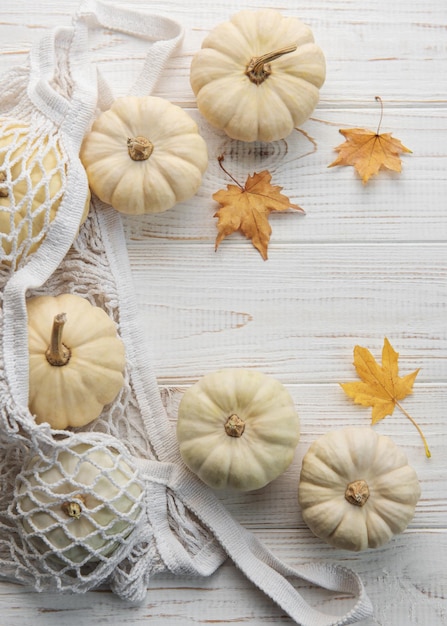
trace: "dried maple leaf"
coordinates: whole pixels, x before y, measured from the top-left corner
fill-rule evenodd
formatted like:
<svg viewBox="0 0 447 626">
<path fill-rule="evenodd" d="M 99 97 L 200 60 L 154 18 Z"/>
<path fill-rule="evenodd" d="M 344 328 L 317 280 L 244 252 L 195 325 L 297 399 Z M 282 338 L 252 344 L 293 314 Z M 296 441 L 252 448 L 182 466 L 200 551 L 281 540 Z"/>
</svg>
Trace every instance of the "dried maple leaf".
<svg viewBox="0 0 447 626">
<path fill-rule="evenodd" d="M 382 366 L 378 365 L 372 354 L 367 349 L 357 345 L 354 349 L 354 366 L 362 382 L 345 383 L 341 385 L 346 394 L 358 404 L 372 407 L 372 425 L 393 413 L 396 405 L 417 429 L 423 441 L 427 458 L 431 456 L 426 440 L 419 426 L 401 405 L 399 401 L 403 399 L 412 392 L 413 385 L 419 369 L 403 377 L 399 376 L 398 369 L 398 359 L 399 355 L 393 348 L 387 338 L 385 338 L 382 353 Z"/>
<path fill-rule="evenodd" d="M 271 185 L 271 174 L 266 170 L 248 176 L 244 187 L 240 184 L 224 170 L 237 185 L 228 184 L 226 190 L 221 189 L 212 196 L 221 206 L 214 216 L 218 218 L 218 233 L 215 246 L 216 250 L 223 239 L 234 232 L 241 231 L 247 238 L 251 240 L 253 245 L 260 253 L 263 259 L 267 260 L 267 250 L 272 230 L 267 217 L 271 212 L 284 211 L 292 209 L 305 213 L 303 209 L 296 204 L 292 204 L 288 198 L 280 193 L 283 187 Z M 219 163 L 222 163 L 223 157 L 219 157 Z"/>
<path fill-rule="evenodd" d="M 334 149 L 340 153 L 336 159 L 329 167 L 341 165 L 353 165 L 360 176 L 364 184 L 382 168 L 394 171 L 401 172 L 402 163 L 400 157 L 400 153 L 411 153 L 412 151 L 404 146 L 398 139 L 392 137 L 391 133 L 379 134 L 379 130 L 382 117 L 376 132 L 362 128 L 340 129 L 339 131 L 347 140 Z M 382 101 L 378 96 L 376 100 Z"/>
</svg>

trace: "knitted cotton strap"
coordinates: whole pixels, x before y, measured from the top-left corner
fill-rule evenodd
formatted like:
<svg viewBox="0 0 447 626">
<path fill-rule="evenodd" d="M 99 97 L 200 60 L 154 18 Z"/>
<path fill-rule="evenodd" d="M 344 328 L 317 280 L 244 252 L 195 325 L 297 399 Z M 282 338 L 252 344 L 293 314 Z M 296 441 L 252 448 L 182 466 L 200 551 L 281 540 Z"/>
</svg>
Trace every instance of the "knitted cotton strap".
<svg viewBox="0 0 447 626">
<path fill-rule="evenodd" d="M 146 56 L 143 67 L 129 91 L 129 95 L 147 95 L 151 94 L 160 75 L 166 64 L 167 59 L 171 56 L 183 37 L 183 29 L 180 24 L 168 18 L 109 5 L 98 0 L 84 0 L 79 9 L 77 16 L 78 20 L 85 22 L 91 29 L 101 26 L 122 32 L 151 42 L 151 46 Z M 101 108 L 106 108 L 112 104 L 114 98 L 109 86 L 98 70 L 98 91 Z"/>
<path fill-rule="evenodd" d="M 98 90 L 88 52 L 88 29 L 103 27 L 143 39 L 151 43 L 142 68 L 130 91 L 130 95 L 147 95 L 151 93 L 165 66 L 167 61 L 181 41 L 184 34 L 182 26 L 169 18 L 115 6 L 98 0 L 83 0 L 75 17 L 73 28 L 61 28 L 50 31 L 31 51 L 30 57 L 32 70 L 28 92 L 31 99 L 44 115 L 59 125 L 75 123 L 71 129 L 77 139 L 81 140 L 85 131 L 82 114 L 91 115 L 92 98 L 99 97 L 112 103 L 113 99 L 109 86 L 99 73 L 99 88 Z M 56 50 L 62 46 L 67 48 L 74 88 L 69 101 L 55 90 L 52 83 L 57 70 Z"/>
<path fill-rule="evenodd" d="M 373 608 L 359 576 L 350 569 L 334 564 L 311 563 L 294 568 L 286 564 L 273 555 L 254 535 L 241 526 L 207 488 L 199 483 L 185 470 L 173 470 L 169 477 L 170 484 L 188 508 L 196 514 L 213 532 L 225 551 L 235 564 L 254 584 L 277 604 L 300 626 L 343 626 L 356 623 L 373 615 Z M 289 582 L 289 578 L 300 578 L 312 584 L 329 590 L 348 594 L 356 598 L 355 606 L 343 615 L 332 615 L 323 613 L 309 605 L 294 586 Z"/>
</svg>

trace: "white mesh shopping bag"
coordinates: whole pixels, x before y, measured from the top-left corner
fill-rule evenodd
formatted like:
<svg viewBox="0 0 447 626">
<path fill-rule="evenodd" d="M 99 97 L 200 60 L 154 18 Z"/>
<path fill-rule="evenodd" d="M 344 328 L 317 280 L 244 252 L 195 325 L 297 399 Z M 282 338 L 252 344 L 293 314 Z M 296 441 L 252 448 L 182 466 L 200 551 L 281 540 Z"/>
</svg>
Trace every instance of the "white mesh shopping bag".
<svg viewBox="0 0 447 626">
<path fill-rule="evenodd" d="M 70 28 L 55 29 L 33 48 L 25 65 L 14 69 L 0 79 L 0 228 L 2 232 L 0 274 L 1 323 L 0 364 L 0 572 L 3 577 L 32 586 L 35 590 L 82 592 L 102 586 L 110 588 L 120 597 L 134 601 L 143 601 L 152 576 L 166 571 L 183 576 L 212 574 L 228 555 L 250 580 L 274 600 L 296 623 L 306 626 L 325 626 L 355 623 L 372 614 L 371 605 L 357 574 L 340 566 L 311 563 L 296 569 L 279 561 L 258 540 L 231 517 L 214 493 L 185 467 L 179 455 L 175 436 L 166 416 L 143 338 L 135 302 L 120 214 L 94 197 L 90 201 L 86 176 L 78 157 L 81 142 L 98 111 L 109 106 L 113 99 L 109 87 L 88 59 L 88 33 L 92 28 L 105 27 L 148 40 L 148 56 L 132 94 L 149 95 L 168 58 L 182 38 L 182 28 L 172 20 L 91 0 L 82 4 Z M 115 323 L 126 350 L 125 384 L 116 399 L 105 407 L 99 417 L 83 429 L 53 431 L 47 423 L 37 424 L 28 409 L 27 298 L 38 295 L 58 295 L 64 293 L 78 294 L 104 310 Z M 354 595 L 355 607 L 344 616 L 325 615 L 308 605 L 288 580 L 298 576 L 316 585 Z"/>
</svg>

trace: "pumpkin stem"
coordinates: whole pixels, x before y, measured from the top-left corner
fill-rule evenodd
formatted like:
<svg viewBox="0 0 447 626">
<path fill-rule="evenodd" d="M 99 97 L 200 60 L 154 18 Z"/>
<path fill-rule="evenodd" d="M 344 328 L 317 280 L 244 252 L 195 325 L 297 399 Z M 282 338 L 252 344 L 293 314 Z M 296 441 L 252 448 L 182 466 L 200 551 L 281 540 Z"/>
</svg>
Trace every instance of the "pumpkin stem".
<svg viewBox="0 0 447 626">
<path fill-rule="evenodd" d="M 67 319 L 66 313 L 59 313 L 54 318 L 50 341 L 50 344 L 46 352 L 47 361 L 53 366 L 63 366 L 67 364 L 71 356 L 71 352 L 69 348 L 62 343 L 62 332 Z"/>
<path fill-rule="evenodd" d="M 370 494 L 368 486 L 365 480 L 361 479 L 352 482 L 348 484 L 345 493 L 345 497 L 348 502 L 354 505 L 362 507 L 368 499 Z"/>
<path fill-rule="evenodd" d="M 8 197 L 8 190 L 5 188 L 1 187 L 0 190 L 0 197 L 4 198 Z M 1 185 L 6 182 L 7 178 L 5 172 L 1 171 L 0 174 L 0 185 Z"/>
<path fill-rule="evenodd" d="M 128 153 L 132 160 L 137 161 L 142 161 L 148 159 L 152 153 L 153 149 L 153 145 L 146 137 L 138 136 L 134 138 L 128 138 L 127 141 Z"/>
<path fill-rule="evenodd" d="M 80 519 L 82 512 L 82 505 L 85 504 L 85 498 L 80 494 L 73 497 L 73 499 L 68 501 L 64 502 L 61 506 L 62 511 L 71 518 Z"/>
<path fill-rule="evenodd" d="M 245 73 L 253 84 L 258 85 L 265 81 L 272 72 L 270 62 L 275 60 L 286 54 L 293 52 L 297 49 L 296 43 L 258 57 L 253 57 L 247 65 Z"/>
<path fill-rule="evenodd" d="M 228 418 L 225 424 L 225 431 L 228 436 L 233 437 L 241 437 L 245 429 L 245 423 L 237 414 L 231 414 Z"/>
</svg>

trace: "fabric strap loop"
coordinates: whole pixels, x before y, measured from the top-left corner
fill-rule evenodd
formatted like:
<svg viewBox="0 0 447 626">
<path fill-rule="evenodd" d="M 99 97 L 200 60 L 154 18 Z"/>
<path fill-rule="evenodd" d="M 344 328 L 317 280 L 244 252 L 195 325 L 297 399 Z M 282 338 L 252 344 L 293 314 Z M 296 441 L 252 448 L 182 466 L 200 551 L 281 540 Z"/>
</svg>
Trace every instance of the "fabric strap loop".
<svg viewBox="0 0 447 626">
<path fill-rule="evenodd" d="M 299 626 L 343 626 L 356 623 L 373 615 L 373 607 L 360 578 L 354 571 L 339 565 L 316 563 L 293 568 L 277 558 L 250 532 L 241 526 L 227 511 L 214 494 L 187 472 L 180 470 L 171 476 L 174 481 L 172 487 L 184 502 L 212 531 L 228 555 L 247 578 L 285 611 Z M 356 598 L 355 606 L 345 614 L 341 616 L 325 614 L 311 606 L 287 579 L 300 578 L 320 587 L 333 591 L 347 593 Z"/>
<path fill-rule="evenodd" d="M 162 485 L 169 487 L 200 520 L 213 532 L 224 551 L 249 580 L 276 603 L 300 626 L 343 626 L 356 623 L 373 615 L 373 608 L 360 578 L 353 570 L 334 564 L 306 563 L 294 568 L 280 560 L 252 533 L 243 527 L 231 516 L 212 491 L 180 464 L 140 461 L 139 465 L 150 485 L 152 506 L 149 515 L 152 519 L 155 536 L 161 534 L 160 548 L 164 559 L 172 573 L 208 575 L 220 564 L 219 554 L 214 552 L 213 558 L 206 562 L 196 562 L 190 558 L 172 533 L 167 537 L 169 530 L 162 510 L 164 495 Z M 356 599 L 354 606 L 344 615 L 332 615 L 321 612 L 309 604 L 288 579 L 300 578 L 313 585 L 335 592 L 347 594 Z"/>
<path fill-rule="evenodd" d="M 151 94 L 168 60 L 182 40 L 184 35 L 184 29 L 178 22 L 166 17 L 114 6 L 105 3 L 100 0 L 85 0 L 81 5 L 77 14 L 77 21 L 86 23 L 89 28 L 105 27 L 151 42 L 151 46 L 145 58 L 142 68 L 128 94 L 141 96 Z M 113 100 L 113 96 L 107 83 L 103 78 L 98 69 L 99 81 L 99 92 L 103 100 L 109 107 Z"/>
</svg>

